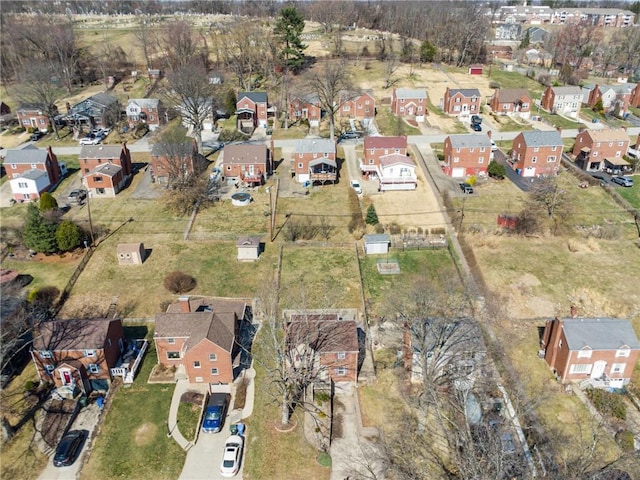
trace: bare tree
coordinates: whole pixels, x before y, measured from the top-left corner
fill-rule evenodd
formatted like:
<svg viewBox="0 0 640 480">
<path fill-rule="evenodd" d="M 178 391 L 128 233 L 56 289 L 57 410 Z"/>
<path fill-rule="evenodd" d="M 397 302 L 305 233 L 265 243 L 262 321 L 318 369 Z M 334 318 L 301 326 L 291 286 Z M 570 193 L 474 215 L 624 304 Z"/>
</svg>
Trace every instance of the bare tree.
<svg viewBox="0 0 640 480">
<path fill-rule="evenodd" d="M 396 73 L 400 66 L 400 62 L 398 58 L 393 52 L 385 56 L 384 63 L 385 68 L 384 71 L 384 77 L 385 81 L 384 88 L 387 89 L 391 87 L 397 83 L 399 79 L 394 79 L 393 76 Z"/>
<path fill-rule="evenodd" d="M 165 129 L 159 134 L 154 143 L 153 153 L 158 155 L 168 178 L 168 184 L 171 188 L 176 189 L 191 188 L 195 186 L 192 181 L 194 177 L 199 176 L 206 168 L 209 163 L 206 158 L 197 152 L 197 148 L 194 149 L 194 141 L 186 136 L 186 130 L 180 125 L 175 125 Z"/>
<path fill-rule="evenodd" d="M 161 51 L 165 52 L 165 64 L 167 69 L 171 71 L 179 71 L 190 65 L 200 63 L 206 67 L 206 57 L 200 49 L 199 36 L 195 35 L 190 24 L 185 21 L 173 21 L 164 26 L 158 38 L 159 47 Z"/>
<path fill-rule="evenodd" d="M 340 92 L 352 90 L 344 61 L 325 61 L 319 70 L 313 70 L 307 78 L 309 86 L 318 97 L 322 108 L 325 111 L 330 123 L 330 139 L 334 140 L 335 132 L 335 117 L 341 106 L 341 99 Z"/>
<path fill-rule="evenodd" d="M 103 83 L 107 89 L 108 85 L 108 80 L 109 76 L 114 75 L 122 70 L 128 65 L 127 56 L 121 47 L 112 43 L 105 37 L 98 47 L 96 54 L 93 58 L 102 76 Z"/>
<path fill-rule="evenodd" d="M 133 32 L 145 59 L 146 67 L 148 69 L 153 67 L 152 60 L 151 60 L 155 50 L 155 45 L 159 42 L 155 37 L 155 32 L 150 21 L 150 17 L 146 16 L 137 17 L 138 22 Z"/>
<path fill-rule="evenodd" d="M 543 211 L 548 221 L 552 221 L 552 229 L 555 233 L 568 222 L 574 209 L 575 201 L 574 197 L 570 192 L 567 186 L 563 185 L 558 177 L 546 177 L 535 182 L 530 194 L 531 204 L 532 209 L 539 211 Z"/>
</svg>

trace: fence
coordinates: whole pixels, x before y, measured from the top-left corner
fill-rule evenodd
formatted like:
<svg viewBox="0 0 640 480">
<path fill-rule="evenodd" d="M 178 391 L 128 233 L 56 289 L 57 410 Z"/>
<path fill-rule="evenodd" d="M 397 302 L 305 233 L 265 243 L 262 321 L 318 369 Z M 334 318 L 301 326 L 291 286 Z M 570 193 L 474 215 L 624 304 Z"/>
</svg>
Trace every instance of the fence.
<svg viewBox="0 0 640 480">
<path fill-rule="evenodd" d="M 72 274 L 59 299 L 54 309 L 53 316 L 55 317 L 59 312 L 68 298 L 68 297 L 78 278 L 81 274 L 92 256 L 95 249 L 95 247 L 87 248 L 83 257 L 78 265 Z"/>
<path fill-rule="evenodd" d="M 390 244 L 391 248 L 402 250 L 406 250 L 417 249 L 417 250 L 432 249 L 447 248 L 448 244 L 447 238 L 443 235 L 429 235 L 413 234 L 408 234 L 391 235 Z"/>
</svg>

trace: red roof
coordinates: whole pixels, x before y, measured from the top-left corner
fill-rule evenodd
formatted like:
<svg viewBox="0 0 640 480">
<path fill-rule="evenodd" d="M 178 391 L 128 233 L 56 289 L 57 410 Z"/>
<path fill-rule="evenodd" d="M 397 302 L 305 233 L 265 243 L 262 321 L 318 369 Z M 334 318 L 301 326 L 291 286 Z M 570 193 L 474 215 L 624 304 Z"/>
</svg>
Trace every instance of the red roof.
<svg viewBox="0 0 640 480">
<path fill-rule="evenodd" d="M 370 149 L 374 148 L 378 149 L 391 148 L 407 148 L 407 136 L 396 136 L 392 137 L 380 136 L 374 136 L 372 137 L 365 137 L 364 142 L 364 149 Z"/>
</svg>

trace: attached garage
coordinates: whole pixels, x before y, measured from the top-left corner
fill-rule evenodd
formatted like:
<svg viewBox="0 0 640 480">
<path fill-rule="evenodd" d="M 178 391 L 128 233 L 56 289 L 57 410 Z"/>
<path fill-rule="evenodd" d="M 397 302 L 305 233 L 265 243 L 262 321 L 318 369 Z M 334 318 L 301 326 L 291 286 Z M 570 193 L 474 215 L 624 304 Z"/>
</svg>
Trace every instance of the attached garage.
<svg viewBox="0 0 640 480">
<path fill-rule="evenodd" d="M 522 175 L 524 177 L 534 177 L 535 175 L 535 167 L 525 167 Z"/>
<path fill-rule="evenodd" d="M 465 168 L 453 168 L 452 171 L 452 177 L 455 178 L 461 178 L 465 176 Z"/>
</svg>

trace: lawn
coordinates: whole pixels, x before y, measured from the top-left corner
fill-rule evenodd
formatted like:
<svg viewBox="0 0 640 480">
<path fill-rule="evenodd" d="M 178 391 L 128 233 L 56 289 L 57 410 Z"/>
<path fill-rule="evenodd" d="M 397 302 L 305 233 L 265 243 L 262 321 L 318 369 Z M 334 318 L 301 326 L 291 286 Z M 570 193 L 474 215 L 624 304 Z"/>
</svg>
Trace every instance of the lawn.
<svg viewBox="0 0 640 480">
<path fill-rule="evenodd" d="M 611 128 L 632 127 L 634 126 L 628 122 L 613 116 L 606 116 L 597 112 L 592 109 L 588 107 L 582 107 L 580 110 L 580 117 L 588 121 L 593 123 L 594 120 L 605 125 Z"/>
<path fill-rule="evenodd" d="M 376 121 L 380 134 L 388 136 L 413 135 L 420 135 L 421 133 L 419 129 L 411 126 L 401 119 L 392 114 L 390 108 L 387 106 L 378 106 L 377 109 Z"/>
<path fill-rule="evenodd" d="M 535 116 L 540 116 L 545 119 L 548 124 L 554 127 L 558 127 L 566 129 L 577 129 L 585 126 L 584 124 L 556 114 L 551 114 L 542 110 L 537 111 L 539 112 L 535 112 Z"/>
<path fill-rule="evenodd" d="M 635 209 L 640 209 L 640 177 L 634 175 L 634 186 L 630 187 L 616 188 L 617 193 L 618 193 L 630 203 Z"/>
<path fill-rule="evenodd" d="M 537 97 L 541 95 L 545 87 L 538 82 L 523 75 L 517 72 L 511 72 L 497 68 L 492 68 L 490 77 L 488 76 L 489 81 L 497 82 L 502 89 L 509 88 L 524 88 L 528 90 L 532 97 Z"/>
</svg>

